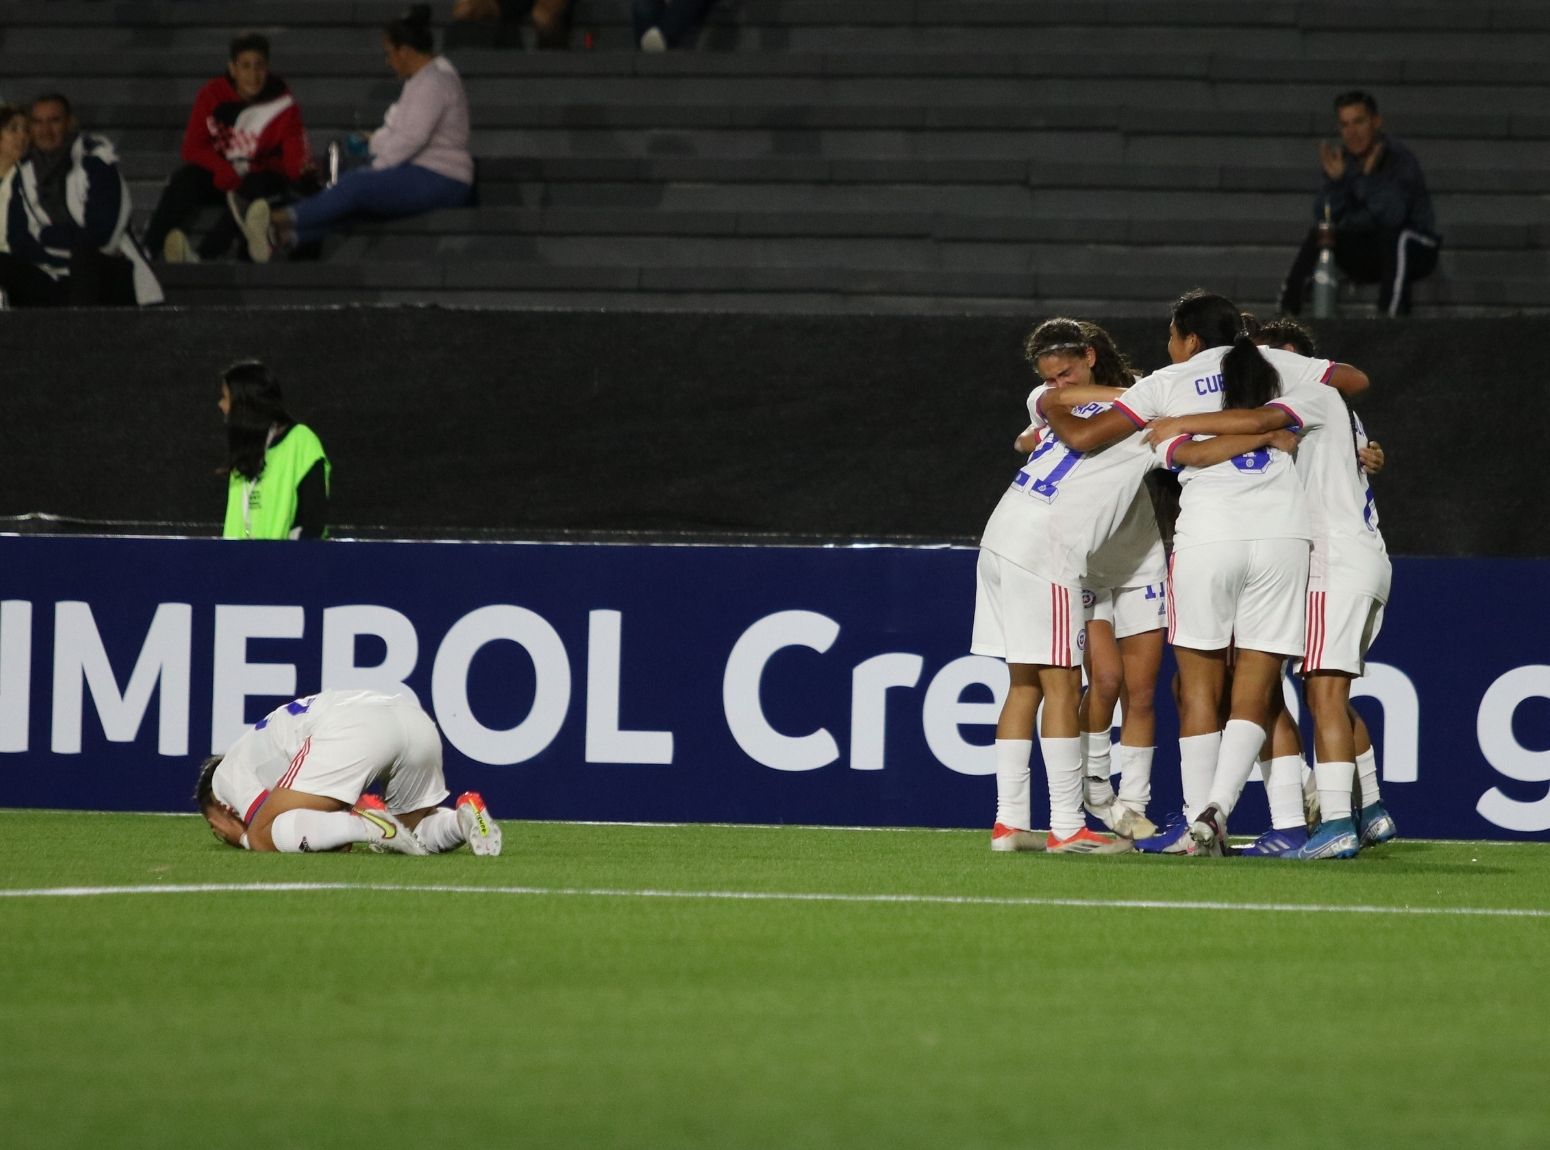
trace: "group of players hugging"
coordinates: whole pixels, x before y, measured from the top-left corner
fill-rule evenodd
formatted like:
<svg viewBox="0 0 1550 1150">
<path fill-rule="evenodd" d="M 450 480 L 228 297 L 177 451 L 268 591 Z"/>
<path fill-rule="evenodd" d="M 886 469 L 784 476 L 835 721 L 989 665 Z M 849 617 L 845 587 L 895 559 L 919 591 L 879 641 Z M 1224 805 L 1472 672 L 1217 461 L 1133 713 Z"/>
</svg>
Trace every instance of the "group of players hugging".
<svg viewBox="0 0 1550 1150">
<path fill-rule="evenodd" d="M 1380 625 L 1392 575 L 1366 474 L 1383 461 L 1345 400 L 1369 386 L 1364 372 L 1315 356 L 1311 336 L 1292 320 L 1260 324 L 1221 296 L 1194 289 L 1172 308 L 1168 366 L 1139 380 L 1102 327 L 1061 317 L 1040 323 L 1025 346 L 1040 383 L 1027 398 L 1031 423 L 1015 444 L 1029 455 L 986 523 L 978 563 L 972 652 L 1006 660 L 1011 679 L 995 732 L 997 807 L 992 850 L 1335 859 L 1394 838 L 1396 827 L 1380 798 L 1372 740 L 1349 698 Z M 1147 815 L 1155 741 L 1154 701 L 1166 630 L 1175 655 L 1183 809 L 1156 826 Z M 1226 824 L 1257 762 L 1263 762 L 1272 825 L 1250 845 L 1231 851 Z M 1286 660 L 1301 681 L 1315 731 L 1311 777 L 1281 683 Z M 1031 762 L 1035 724 L 1050 797 L 1048 834 L 1031 830 Z M 1115 706 L 1122 706 L 1120 743 L 1110 747 Z M 1087 827 L 1087 813 L 1108 828 L 1104 834 Z M 1169 549 L 1162 531 L 1177 510 Z M 1175 486 L 1153 472 L 1177 473 Z"/>
</svg>

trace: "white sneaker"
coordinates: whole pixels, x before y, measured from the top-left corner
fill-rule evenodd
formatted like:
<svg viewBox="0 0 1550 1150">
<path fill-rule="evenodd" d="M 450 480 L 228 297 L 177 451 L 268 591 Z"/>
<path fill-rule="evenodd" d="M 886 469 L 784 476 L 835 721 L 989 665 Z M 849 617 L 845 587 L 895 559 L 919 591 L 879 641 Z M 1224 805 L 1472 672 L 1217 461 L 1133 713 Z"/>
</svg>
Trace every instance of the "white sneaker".
<svg viewBox="0 0 1550 1150">
<path fill-rule="evenodd" d="M 174 228 L 167 233 L 162 246 L 162 259 L 169 264 L 198 263 L 198 257 L 189 244 L 187 236 L 181 229 Z"/>
<path fill-rule="evenodd" d="M 270 234 L 271 220 L 270 206 L 265 199 L 257 199 L 248 205 L 242 223 L 250 258 L 255 263 L 268 263 L 274 250 Z"/>
<path fill-rule="evenodd" d="M 658 54 L 666 52 L 668 47 L 661 31 L 657 27 L 652 27 L 643 34 L 640 40 L 639 46 L 642 52 L 653 54 Z"/>
<path fill-rule="evenodd" d="M 486 806 L 481 796 L 474 792 L 466 792 L 457 797 L 455 808 L 459 825 L 473 854 L 480 856 L 497 856 L 501 853 L 502 835 L 500 826 L 490 817 Z"/>
<path fill-rule="evenodd" d="M 352 812 L 365 824 L 369 836 L 367 844 L 372 851 L 378 853 L 397 853 L 423 856 L 429 853 L 412 832 L 394 815 L 384 808 L 357 805 Z"/>
</svg>

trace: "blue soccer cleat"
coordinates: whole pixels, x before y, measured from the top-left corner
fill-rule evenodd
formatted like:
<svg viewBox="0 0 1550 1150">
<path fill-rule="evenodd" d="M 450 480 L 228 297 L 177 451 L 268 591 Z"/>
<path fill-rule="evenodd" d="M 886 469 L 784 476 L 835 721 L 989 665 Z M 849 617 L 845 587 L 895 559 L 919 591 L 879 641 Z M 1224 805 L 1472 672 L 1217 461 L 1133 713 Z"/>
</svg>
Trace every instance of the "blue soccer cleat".
<svg viewBox="0 0 1550 1150">
<path fill-rule="evenodd" d="M 1338 819 L 1327 819 L 1299 850 L 1292 857 L 1304 860 L 1342 859 L 1354 858 L 1358 853 L 1360 842 L 1353 819 L 1348 817 Z"/>
<path fill-rule="evenodd" d="M 1141 852 L 1172 855 L 1193 855 L 1195 851 L 1195 843 L 1189 832 L 1190 823 L 1182 811 L 1169 817 L 1164 826 L 1152 836 L 1135 841 L 1135 849 Z"/>
<path fill-rule="evenodd" d="M 1361 847 L 1367 847 L 1389 842 L 1397 836 L 1397 827 L 1392 817 L 1382 802 L 1378 801 L 1363 807 L 1358 816 L 1358 827 Z"/>
<path fill-rule="evenodd" d="M 1307 844 L 1309 836 L 1306 828 L 1300 827 L 1284 830 L 1270 829 L 1248 846 L 1240 849 L 1236 853 L 1243 857 L 1289 857 L 1294 855 Z"/>
</svg>

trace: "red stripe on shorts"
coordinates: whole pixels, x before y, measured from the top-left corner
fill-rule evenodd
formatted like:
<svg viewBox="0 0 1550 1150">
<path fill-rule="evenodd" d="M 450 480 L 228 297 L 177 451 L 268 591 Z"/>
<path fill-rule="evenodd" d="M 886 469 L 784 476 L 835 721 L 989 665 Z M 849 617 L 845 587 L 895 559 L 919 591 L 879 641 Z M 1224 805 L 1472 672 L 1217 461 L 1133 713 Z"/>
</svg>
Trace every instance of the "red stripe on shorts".
<svg viewBox="0 0 1550 1150">
<path fill-rule="evenodd" d="M 1305 650 L 1305 671 L 1315 671 L 1321 669 L 1321 659 L 1323 647 L 1325 626 L 1325 592 L 1308 592 L 1307 635 Z"/>
<path fill-rule="evenodd" d="M 282 789 L 289 788 L 292 784 L 310 750 L 311 739 L 309 735 L 304 741 L 296 754 L 291 761 L 287 771 L 277 785 L 276 789 Z"/>
</svg>

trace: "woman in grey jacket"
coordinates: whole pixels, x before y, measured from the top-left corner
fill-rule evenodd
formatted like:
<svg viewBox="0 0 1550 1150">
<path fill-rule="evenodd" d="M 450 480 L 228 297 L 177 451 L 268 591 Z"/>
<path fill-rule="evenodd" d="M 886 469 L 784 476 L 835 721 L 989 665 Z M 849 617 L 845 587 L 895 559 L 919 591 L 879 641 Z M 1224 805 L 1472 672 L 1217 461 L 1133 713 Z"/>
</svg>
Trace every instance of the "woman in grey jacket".
<svg viewBox="0 0 1550 1150">
<path fill-rule="evenodd" d="M 435 53 L 428 5 L 416 5 L 403 17 L 384 25 L 384 47 L 387 63 L 404 82 L 399 100 L 388 109 L 384 122 L 370 137 L 371 166 L 346 173 L 336 184 L 319 195 L 273 212 L 264 200 L 248 204 L 243 217 L 250 253 L 255 262 L 267 262 L 274 247 L 290 248 L 322 238 L 328 224 L 356 213 L 376 218 L 397 218 L 466 204 L 471 196 L 474 171 L 469 145 L 469 106 L 460 78 L 450 62 Z"/>
</svg>

